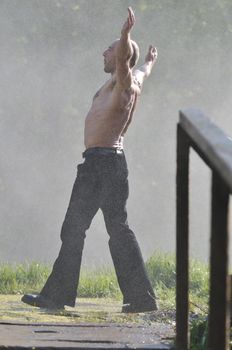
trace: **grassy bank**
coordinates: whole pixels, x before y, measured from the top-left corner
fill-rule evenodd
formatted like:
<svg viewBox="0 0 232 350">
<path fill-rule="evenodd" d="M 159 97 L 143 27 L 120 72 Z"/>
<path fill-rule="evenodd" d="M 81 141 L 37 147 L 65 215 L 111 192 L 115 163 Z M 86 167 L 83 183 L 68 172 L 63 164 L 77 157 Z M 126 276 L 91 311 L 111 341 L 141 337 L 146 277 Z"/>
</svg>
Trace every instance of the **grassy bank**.
<svg viewBox="0 0 232 350">
<path fill-rule="evenodd" d="M 40 291 L 49 275 L 51 271 L 51 266 L 35 262 L 30 263 L 14 264 L 0 263 L 0 294 L 4 295 L 14 294 L 35 293 Z M 160 309 L 165 312 L 162 316 L 164 321 L 175 321 L 175 281 L 176 277 L 175 268 L 175 257 L 172 255 L 156 253 L 147 260 L 146 265 L 149 276 L 158 298 Z M 206 265 L 198 261 L 192 260 L 190 264 L 190 309 L 192 320 L 192 350 L 205 349 L 202 345 L 205 335 L 205 318 L 207 314 L 208 305 L 208 269 Z M 121 295 L 113 267 L 99 267 L 97 268 L 82 268 L 81 273 L 78 294 L 78 298 L 97 298 L 105 304 L 105 300 L 111 300 L 120 310 L 121 300 Z M 8 309 L 9 317 L 12 317 L 12 311 Z M 170 315 L 170 319 L 166 319 L 166 315 Z M 75 313 L 72 312 L 70 317 L 72 318 Z M 24 310 L 20 317 L 24 317 Z M 5 304 L 8 305 L 8 300 Z M 81 304 L 78 304 L 79 309 Z M 38 317 L 38 312 L 35 316 Z M 83 301 L 88 299 L 82 299 Z"/>
<path fill-rule="evenodd" d="M 15 264 L 0 263 L 0 294 L 20 294 L 40 291 L 51 271 L 51 266 L 35 262 L 30 263 Z M 146 263 L 146 267 L 152 283 L 160 302 L 161 306 L 171 308 L 175 308 L 175 257 L 171 255 L 155 253 Z M 107 267 L 99 267 L 94 269 L 83 268 L 81 272 L 78 294 L 79 297 L 84 297 L 88 298 L 93 297 L 102 297 L 120 299 L 121 295 L 117 282 L 116 276 L 113 268 Z M 204 264 L 198 261 L 192 261 L 190 268 L 190 304 L 192 311 L 199 307 L 199 310 L 206 308 L 208 295 L 208 269 Z"/>
</svg>

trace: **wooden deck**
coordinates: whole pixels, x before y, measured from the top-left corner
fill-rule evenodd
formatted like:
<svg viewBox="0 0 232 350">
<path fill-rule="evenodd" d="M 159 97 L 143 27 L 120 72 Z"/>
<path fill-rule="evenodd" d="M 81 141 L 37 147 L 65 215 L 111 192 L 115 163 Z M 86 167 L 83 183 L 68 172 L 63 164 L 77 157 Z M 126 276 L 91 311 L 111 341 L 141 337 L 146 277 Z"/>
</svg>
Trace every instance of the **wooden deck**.
<svg viewBox="0 0 232 350">
<path fill-rule="evenodd" d="M 45 309 L 34 308 L 21 302 L 21 296 L 8 296 L 0 295 L 0 349 L 92 349 L 158 349 L 162 350 L 171 349 L 174 342 L 175 333 L 174 329 L 175 325 L 175 312 L 171 312 L 171 316 L 163 310 L 149 313 L 133 314 L 121 314 L 121 302 L 103 299 L 79 299 L 76 308 L 68 308 L 64 311 L 58 312 L 52 312 Z"/>
<path fill-rule="evenodd" d="M 90 349 L 150 349 L 163 350 L 172 348 L 174 334 L 171 326 L 159 323 L 151 325 L 137 325 L 133 324 L 129 325 L 111 324 L 56 324 L 52 323 L 48 324 L 8 323 L 0 323 L 0 349 Z"/>
</svg>

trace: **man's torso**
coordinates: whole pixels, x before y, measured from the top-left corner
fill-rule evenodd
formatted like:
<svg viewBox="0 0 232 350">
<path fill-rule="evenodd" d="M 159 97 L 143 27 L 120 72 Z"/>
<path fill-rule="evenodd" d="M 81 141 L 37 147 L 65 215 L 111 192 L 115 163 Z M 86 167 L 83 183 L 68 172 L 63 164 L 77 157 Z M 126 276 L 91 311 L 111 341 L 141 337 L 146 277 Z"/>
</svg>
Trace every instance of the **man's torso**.
<svg viewBox="0 0 232 350">
<path fill-rule="evenodd" d="M 131 121 L 136 104 L 138 95 L 141 91 L 135 81 L 130 89 L 123 90 L 118 87 L 114 77 L 113 77 L 106 82 L 96 94 L 93 99 L 93 102 L 90 110 L 87 115 L 85 122 L 85 127 L 84 140 L 86 148 L 97 147 L 117 147 L 122 148 L 123 137 Z"/>
</svg>

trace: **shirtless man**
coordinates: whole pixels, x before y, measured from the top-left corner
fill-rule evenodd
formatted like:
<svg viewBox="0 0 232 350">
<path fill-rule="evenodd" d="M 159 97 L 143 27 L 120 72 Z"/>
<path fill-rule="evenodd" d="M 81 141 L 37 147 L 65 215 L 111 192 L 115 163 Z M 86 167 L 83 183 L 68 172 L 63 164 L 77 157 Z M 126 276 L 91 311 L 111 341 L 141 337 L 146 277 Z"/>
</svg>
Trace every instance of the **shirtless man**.
<svg viewBox="0 0 232 350">
<path fill-rule="evenodd" d="M 84 162 L 78 165 L 78 170 L 70 201 L 61 232 L 62 245 L 57 259 L 54 264 L 52 272 L 40 293 L 36 295 L 27 294 L 22 297 L 22 301 L 34 306 L 49 308 L 64 308 L 65 305 L 74 306 L 77 294 L 77 290 L 85 233 L 97 211 L 101 209 L 103 213 L 107 231 L 109 235 L 109 246 L 119 284 L 123 297 L 123 303 L 122 312 L 140 312 L 157 310 L 156 298 L 146 272 L 144 262 L 134 233 L 130 230 L 127 220 L 126 203 L 128 196 L 128 171 L 123 146 L 123 138 L 131 121 L 144 79 L 149 76 L 157 57 L 157 49 L 150 45 L 143 66 L 133 72 L 133 68 L 138 60 L 139 49 L 136 43 L 130 39 L 130 32 L 135 22 L 135 18 L 132 9 L 128 7 L 128 17 L 121 31 L 121 37 L 110 45 L 104 52 L 104 71 L 111 74 L 111 78 L 104 84 L 94 97 L 92 105 L 85 122 L 84 140 L 86 149 L 83 154 Z"/>
</svg>

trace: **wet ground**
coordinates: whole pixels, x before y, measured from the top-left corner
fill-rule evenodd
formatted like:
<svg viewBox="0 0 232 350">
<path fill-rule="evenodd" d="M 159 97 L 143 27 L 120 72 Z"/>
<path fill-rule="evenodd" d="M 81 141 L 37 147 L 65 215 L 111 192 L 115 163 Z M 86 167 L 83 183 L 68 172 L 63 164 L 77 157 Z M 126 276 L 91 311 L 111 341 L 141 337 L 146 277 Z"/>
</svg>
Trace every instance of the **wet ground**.
<svg viewBox="0 0 232 350">
<path fill-rule="evenodd" d="M 24 348 L 49 349 L 53 348 L 102 349 L 170 349 L 174 338 L 175 324 L 174 320 L 175 316 L 175 312 L 163 310 L 154 312 L 134 314 L 121 314 L 121 302 L 110 299 L 79 299 L 75 308 L 66 307 L 65 311 L 60 311 L 52 312 L 45 309 L 34 308 L 21 302 L 21 295 L 0 295 L 1 308 L 0 309 L 0 349 L 4 347 L 13 348 L 20 345 L 22 350 Z"/>
</svg>

